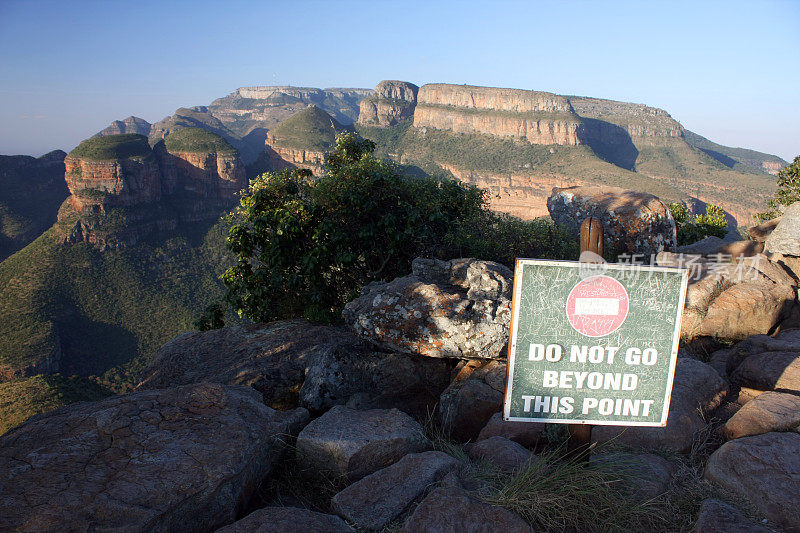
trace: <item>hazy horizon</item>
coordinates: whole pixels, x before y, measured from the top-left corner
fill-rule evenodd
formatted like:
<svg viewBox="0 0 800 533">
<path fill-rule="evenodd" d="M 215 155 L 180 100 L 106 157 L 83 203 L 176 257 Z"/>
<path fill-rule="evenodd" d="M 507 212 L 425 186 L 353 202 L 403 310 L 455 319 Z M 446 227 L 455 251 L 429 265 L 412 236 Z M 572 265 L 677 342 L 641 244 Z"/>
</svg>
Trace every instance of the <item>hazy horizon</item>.
<svg viewBox="0 0 800 533">
<path fill-rule="evenodd" d="M 435 82 L 519 88 L 640 103 L 666 110 L 685 127 L 720 144 L 775 154 L 790 162 L 800 151 L 800 107 L 796 103 L 800 76 L 800 2 L 734 2 L 641 4 L 632 2 L 594 3 L 584 2 L 406 3 L 322 2 L 285 3 L 139 2 L 134 5 L 97 2 L 57 3 L 0 0 L 0 124 L 0 153 L 40 155 L 54 149 L 69 150 L 113 121 L 135 115 L 152 123 L 172 114 L 177 108 L 206 105 L 241 86 L 278 85 L 373 88 L 382 79 L 399 79 L 420 85 Z"/>
</svg>

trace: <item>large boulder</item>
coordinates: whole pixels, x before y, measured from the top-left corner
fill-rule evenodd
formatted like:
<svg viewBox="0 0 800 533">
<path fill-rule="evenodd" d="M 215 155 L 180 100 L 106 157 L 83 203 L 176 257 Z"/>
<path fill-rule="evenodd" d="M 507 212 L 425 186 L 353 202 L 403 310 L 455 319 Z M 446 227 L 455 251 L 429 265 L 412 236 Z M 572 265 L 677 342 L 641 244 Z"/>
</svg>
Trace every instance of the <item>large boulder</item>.
<svg viewBox="0 0 800 533">
<path fill-rule="evenodd" d="M 747 518 L 741 511 L 719 500 L 713 499 L 707 499 L 703 501 L 694 530 L 695 533 L 770 533 L 772 530 L 755 523 Z"/>
<path fill-rule="evenodd" d="M 659 265 L 682 266 L 689 268 L 691 274 L 682 321 L 681 337 L 686 341 L 701 337 L 711 337 L 730 340 L 741 340 L 751 335 L 764 334 L 772 331 L 790 315 L 796 303 L 797 290 L 795 280 L 779 265 L 772 262 L 763 254 L 742 258 L 735 262 L 713 262 L 684 258 L 684 265 L 676 264 L 674 254 L 659 254 L 658 261 Z"/>
<path fill-rule="evenodd" d="M 470 458 L 477 461 L 486 461 L 492 464 L 500 470 L 506 472 L 511 473 L 522 468 L 530 462 L 536 461 L 537 458 L 528 450 L 518 443 L 499 436 L 495 436 L 474 443 L 466 444 L 465 450 Z"/>
<path fill-rule="evenodd" d="M 449 387 L 442 393 L 438 408 L 439 419 L 442 426 L 453 438 L 463 441 L 475 439 L 494 414 L 502 411 L 506 374 L 506 363 L 498 361 L 481 362 L 471 361 L 463 366 Z"/>
<path fill-rule="evenodd" d="M 729 375 L 733 384 L 758 390 L 779 390 L 788 391 L 796 394 L 800 392 L 800 352 L 765 352 L 749 356 Z"/>
<path fill-rule="evenodd" d="M 769 391 L 761 394 L 748 402 L 731 417 L 725 424 L 725 435 L 731 439 L 777 431 L 800 431 L 800 395 Z"/>
<path fill-rule="evenodd" d="M 677 246 L 676 225 L 667 206 L 651 194 L 614 187 L 593 185 L 564 188 L 554 188 L 546 203 L 553 221 L 577 233 L 583 220 L 589 217 L 599 218 L 603 224 L 605 240 L 616 254 L 643 254 L 645 261 L 665 250 L 672 250 Z"/>
<path fill-rule="evenodd" d="M 301 532 L 352 533 L 353 529 L 346 524 L 342 519 L 334 515 L 320 513 L 301 508 L 289 507 L 267 507 L 256 511 L 228 526 L 217 530 L 217 533 L 285 533 L 290 531 Z"/>
<path fill-rule="evenodd" d="M 659 455 L 649 453 L 637 454 L 622 452 L 613 452 L 590 456 L 590 464 L 600 466 L 618 473 L 623 479 L 623 485 L 626 493 L 632 500 L 641 501 L 654 499 L 668 490 L 671 480 L 677 469 L 677 465 Z"/>
<path fill-rule="evenodd" d="M 519 515 L 504 508 L 483 503 L 472 497 L 464 490 L 455 486 L 443 486 L 432 491 L 417 507 L 405 522 L 401 531 L 405 533 L 457 532 L 462 533 L 491 533 L 496 532 L 519 533 L 529 533 L 533 530 Z"/>
<path fill-rule="evenodd" d="M 778 333 L 774 336 L 765 335 L 763 334 L 751 336 L 731 348 L 726 360 L 726 374 L 731 375 L 744 360 L 751 356 L 766 353 L 791 352 L 796 352 L 800 353 L 800 330 L 786 330 Z"/>
<path fill-rule="evenodd" d="M 373 530 L 379 530 L 397 517 L 431 485 L 440 480 L 444 475 L 458 467 L 459 461 L 444 453 L 437 451 L 430 451 L 417 454 L 407 455 L 394 464 L 367 476 L 336 494 L 331 501 L 332 509 L 358 527 Z"/>
<path fill-rule="evenodd" d="M 285 436 L 297 433 L 309 414 L 303 409 L 286 413 L 273 410 L 262 403 L 260 394 L 250 388 L 203 384 L 160 390 L 137 392 L 92 403 L 78 403 L 33 418 L 0 438 L 0 530 L 28 530 L 207 531 L 234 520 L 262 479 L 270 473 L 283 454 Z"/>
<path fill-rule="evenodd" d="M 542 438 L 544 430 L 547 426 L 546 424 L 534 422 L 524 422 L 504 421 L 502 412 L 496 412 L 489 420 L 478 435 L 476 440 L 479 441 L 497 436 L 506 438 L 527 447 L 532 447 L 538 444 Z"/>
<path fill-rule="evenodd" d="M 765 434 L 737 439 L 727 442 L 709 457 L 704 476 L 706 479 L 753 502 L 766 517 L 787 531 L 800 531 L 800 508 L 797 504 L 800 499 L 800 434 L 792 433 L 767 433 Z"/>
<path fill-rule="evenodd" d="M 378 409 L 359 411 L 343 406 L 336 406 L 306 426 L 296 439 L 297 454 L 301 461 L 317 470 L 329 472 L 354 481 L 393 463 L 409 453 L 425 451 L 431 447 L 422 427 L 408 415 L 396 409 L 386 410 Z"/>
<path fill-rule="evenodd" d="M 772 254 L 779 254 L 786 256 L 800 257 L 800 202 L 795 202 L 787 207 L 780 220 L 775 226 L 773 230 L 765 239 L 765 252 Z"/>
<path fill-rule="evenodd" d="M 311 325 L 304 320 L 290 320 L 270 323 L 228 327 L 204 332 L 190 332 L 181 334 L 160 348 L 143 374 L 139 389 L 152 389 L 203 382 L 213 382 L 250 386 L 262 393 L 267 404 L 276 408 L 298 405 L 298 393 L 309 367 L 318 360 L 333 353 L 351 353 L 361 350 L 359 340 L 345 329 Z"/>
<path fill-rule="evenodd" d="M 344 321 L 361 337 L 390 350 L 433 357 L 470 358 L 493 359 L 503 357 L 506 351 L 511 317 L 509 308 L 514 274 L 506 267 L 497 263 L 470 259 L 455 259 L 450 261 L 416 258 L 412 265 L 412 274 L 389 282 L 375 282 L 364 287 L 361 296 L 346 305 L 343 312 Z"/>
<path fill-rule="evenodd" d="M 615 443 L 641 449 L 654 450 L 666 449 L 678 452 L 685 452 L 690 449 L 695 434 L 706 426 L 699 410 L 710 411 L 717 408 L 725 397 L 727 390 L 727 384 L 711 366 L 689 357 L 678 358 L 675 373 L 667 423 L 666 427 L 639 427 L 595 426 L 592 430 L 592 439 L 596 442 L 606 442 L 611 441 Z"/>
</svg>

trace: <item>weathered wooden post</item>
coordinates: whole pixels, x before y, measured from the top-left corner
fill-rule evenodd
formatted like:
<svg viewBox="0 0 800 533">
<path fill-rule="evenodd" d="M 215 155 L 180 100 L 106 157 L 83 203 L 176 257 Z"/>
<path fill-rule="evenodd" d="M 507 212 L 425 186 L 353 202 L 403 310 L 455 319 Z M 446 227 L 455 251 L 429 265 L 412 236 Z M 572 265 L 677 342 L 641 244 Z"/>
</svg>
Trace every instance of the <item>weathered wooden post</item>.
<svg viewBox="0 0 800 533">
<path fill-rule="evenodd" d="M 603 227 L 600 220 L 593 217 L 589 217 L 582 222 L 580 230 L 580 261 L 585 262 L 596 263 L 600 262 L 603 255 L 604 247 L 604 240 Z M 571 457 L 576 455 L 588 449 L 591 442 L 591 432 L 592 426 L 588 424 L 568 424 L 569 437 L 567 444 L 567 454 Z M 590 252 L 600 257 L 592 256 L 588 257 L 584 255 L 584 252 Z"/>
</svg>

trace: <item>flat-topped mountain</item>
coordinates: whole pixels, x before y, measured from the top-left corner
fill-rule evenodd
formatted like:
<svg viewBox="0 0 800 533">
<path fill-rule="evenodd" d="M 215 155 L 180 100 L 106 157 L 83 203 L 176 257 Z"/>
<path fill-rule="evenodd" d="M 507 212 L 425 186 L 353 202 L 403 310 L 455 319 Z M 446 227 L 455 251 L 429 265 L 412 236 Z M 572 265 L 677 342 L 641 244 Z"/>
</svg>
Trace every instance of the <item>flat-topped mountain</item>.
<svg viewBox="0 0 800 533">
<path fill-rule="evenodd" d="M 315 172 L 321 170 L 325 154 L 334 147 L 336 136 L 346 128 L 319 107 L 312 105 L 289 118 L 268 132 L 265 144 L 265 149 L 271 162 L 271 168 L 286 168 L 295 167 L 306 168 Z"/>
<path fill-rule="evenodd" d="M 393 80 L 386 80 L 379 83 L 375 90 L 374 94 L 361 100 L 358 118 L 358 123 L 366 125 L 391 126 L 401 121 L 412 117 L 417 100 L 419 88 L 412 83 Z"/>
<path fill-rule="evenodd" d="M 130 116 L 123 120 L 115 120 L 106 128 L 97 133 L 96 136 L 101 136 L 123 134 L 137 134 L 147 136 L 149 135 L 152 125 L 145 120 L 134 116 Z"/>
</svg>

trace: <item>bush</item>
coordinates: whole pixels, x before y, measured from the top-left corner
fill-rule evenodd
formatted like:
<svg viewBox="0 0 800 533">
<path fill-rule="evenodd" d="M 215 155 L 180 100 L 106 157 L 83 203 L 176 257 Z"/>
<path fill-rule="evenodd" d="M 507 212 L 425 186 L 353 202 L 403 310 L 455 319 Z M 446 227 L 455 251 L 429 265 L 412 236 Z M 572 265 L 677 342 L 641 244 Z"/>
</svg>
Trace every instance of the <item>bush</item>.
<svg viewBox="0 0 800 533">
<path fill-rule="evenodd" d="M 724 238 L 728 231 L 727 222 L 723 209 L 712 204 L 706 204 L 706 213 L 693 216 L 683 203 L 674 203 L 669 205 L 670 211 L 676 223 L 678 244 L 680 246 L 694 243 L 708 236 L 715 236 L 720 238 Z"/>
<path fill-rule="evenodd" d="M 762 222 L 776 218 L 782 213 L 783 208 L 795 202 L 800 201 L 800 156 L 796 156 L 792 163 L 780 170 L 778 174 L 778 189 L 775 196 L 768 204 L 769 210 L 755 215 L 756 220 Z"/>
<path fill-rule="evenodd" d="M 223 274 L 223 281 L 227 287 L 227 301 L 239 315 L 260 321 L 302 316 L 312 320 L 327 322 L 337 320 L 345 303 L 358 295 L 362 286 L 374 280 L 388 280 L 409 273 L 412 259 L 419 256 L 446 258 L 472 256 L 512 263 L 514 256 L 529 252 L 550 257 L 570 241 L 555 227 L 542 223 L 527 223 L 491 213 L 486 207 L 483 190 L 449 179 L 417 178 L 400 175 L 395 164 L 373 157 L 374 143 L 347 132 L 337 138 L 335 148 L 326 159 L 326 175 L 315 180 L 306 169 L 263 174 L 251 182 L 248 193 L 242 197 L 239 210 L 240 220 L 230 231 L 227 244 L 237 263 Z"/>
</svg>

